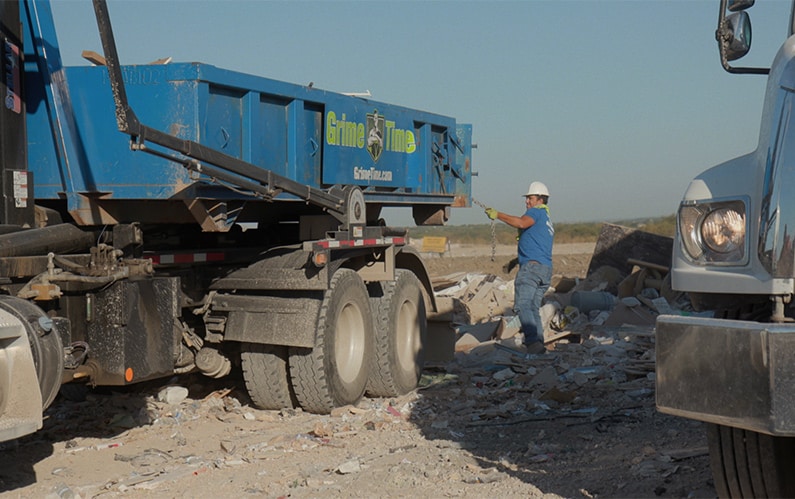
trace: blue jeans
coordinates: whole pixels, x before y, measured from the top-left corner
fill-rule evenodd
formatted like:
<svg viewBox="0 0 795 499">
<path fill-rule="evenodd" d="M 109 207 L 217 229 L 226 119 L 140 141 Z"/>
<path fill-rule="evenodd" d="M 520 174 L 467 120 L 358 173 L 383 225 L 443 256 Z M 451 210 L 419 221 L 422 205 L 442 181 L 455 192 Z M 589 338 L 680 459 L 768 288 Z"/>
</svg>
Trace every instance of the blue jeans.
<svg viewBox="0 0 795 499">
<path fill-rule="evenodd" d="M 521 331 L 524 335 L 524 345 L 530 345 L 534 342 L 543 342 L 543 327 L 540 315 L 540 309 L 543 297 L 549 287 L 552 274 L 552 267 L 534 262 L 529 262 L 520 266 L 514 282 L 515 293 L 514 312 L 518 315 L 521 325 Z"/>
</svg>

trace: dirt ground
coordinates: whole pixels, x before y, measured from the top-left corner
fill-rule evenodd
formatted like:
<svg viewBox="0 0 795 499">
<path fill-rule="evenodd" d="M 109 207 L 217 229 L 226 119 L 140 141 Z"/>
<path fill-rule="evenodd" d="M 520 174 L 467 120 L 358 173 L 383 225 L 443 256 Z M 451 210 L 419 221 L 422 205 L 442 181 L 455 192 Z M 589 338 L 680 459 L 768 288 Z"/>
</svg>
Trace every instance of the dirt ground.
<svg viewBox="0 0 795 499">
<path fill-rule="evenodd" d="M 218 381 L 189 375 L 119 390 L 95 390 L 81 403 L 59 398 L 47 412 L 43 431 L 0 446 L 0 494 L 4 497 L 356 497 L 635 497 L 715 497 L 701 424 L 657 413 L 654 406 L 653 331 L 619 331 L 622 350 L 635 356 L 633 365 L 647 365 L 646 371 L 621 370 L 604 355 L 613 345 L 583 341 L 557 344 L 554 355 L 526 361 L 508 354 L 496 363 L 493 355 L 480 362 L 475 354 L 457 355 L 451 363 L 427 367 L 419 389 L 399 399 L 365 399 L 359 404 L 321 417 L 297 410 L 261 411 L 251 407 L 238 373 Z M 503 269 L 512 253 L 501 248 L 492 262 L 488 248 L 453 248 L 451 254 L 426 259 L 432 275 L 463 271 L 487 273 L 510 279 Z M 576 278 L 586 273 L 593 245 L 556 247 L 555 272 Z M 167 385 L 188 388 L 188 397 L 171 404 L 157 399 Z"/>
<path fill-rule="evenodd" d="M 455 245 L 448 252 L 440 256 L 426 254 L 424 260 L 430 274 L 438 276 L 459 272 L 475 272 L 495 275 L 506 280 L 512 279 L 515 274 L 515 269 L 509 272 L 507 266 L 516 255 L 516 246 L 499 245 L 492 248 L 485 246 L 465 246 Z M 555 273 L 571 277 L 584 277 L 588 270 L 595 243 L 572 244 L 558 245 L 553 252 L 553 268 Z"/>
</svg>

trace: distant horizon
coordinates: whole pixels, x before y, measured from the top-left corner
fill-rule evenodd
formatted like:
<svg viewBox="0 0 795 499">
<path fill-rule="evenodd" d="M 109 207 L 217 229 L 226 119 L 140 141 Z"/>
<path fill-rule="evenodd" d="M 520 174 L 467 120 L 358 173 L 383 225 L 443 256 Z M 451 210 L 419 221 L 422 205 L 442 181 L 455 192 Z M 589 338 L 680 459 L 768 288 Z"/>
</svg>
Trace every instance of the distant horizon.
<svg viewBox="0 0 795 499">
<path fill-rule="evenodd" d="M 457 226 L 474 225 L 490 225 L 490 221 L 483 212 L 484 210 L 478 207 L 470 207 L 466 208 L 451 208 L 450 218 L 445 225 Z M 554 224 L 579 224 L 629 222 L 645 220 L 660 220 L 677 215 L 675 211 L 665 215 L 609 218 L 596 218 L 589 220 L 559 220 L 554 217 L 554 206 L 549 206 L 553 214 L 552 220 Z M 416 226 L 413 221 L 410 208 L 387 208 L 389 214 L 384 217 L 390 225 L 397 226 Z M 455 216 L 464 210 L 473 211 L 466 217 L 468 221 L 458 222 L 462 217 Z M 518 209 L 514 212 L 507 212 L 514 215 L 521 215 Z M 404 222 L 398 223 L 390 222 L 397 219 L 404 220 Z M 483 221 L 476 220 L 482 215 Z"/>
</svg>

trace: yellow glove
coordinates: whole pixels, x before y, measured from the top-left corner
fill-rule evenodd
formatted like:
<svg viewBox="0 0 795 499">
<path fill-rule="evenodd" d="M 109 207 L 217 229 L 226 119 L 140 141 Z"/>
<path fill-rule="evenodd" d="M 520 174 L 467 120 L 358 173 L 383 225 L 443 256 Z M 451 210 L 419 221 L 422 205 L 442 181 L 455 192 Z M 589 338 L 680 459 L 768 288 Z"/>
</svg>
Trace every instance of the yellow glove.
<svg viewBox="0 0 795 499">
<path fill-rule="evenodd" d="M 499 212 L 495 209 L 491 208 L 487 208 L 486 207 L 485 212 L 489 219 L 494 220 L 498 218 L 498 214 Z"/>
</svg>

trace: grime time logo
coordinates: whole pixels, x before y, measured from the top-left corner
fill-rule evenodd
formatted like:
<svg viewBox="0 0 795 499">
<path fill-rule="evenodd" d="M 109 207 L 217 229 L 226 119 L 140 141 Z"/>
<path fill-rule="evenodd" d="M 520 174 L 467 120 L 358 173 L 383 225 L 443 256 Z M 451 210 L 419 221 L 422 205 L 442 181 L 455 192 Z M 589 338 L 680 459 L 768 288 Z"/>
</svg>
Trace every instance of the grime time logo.
<svg viewBox="0 0 795 499">
<path fill-rule="evenodd" d="M 376 110 L 368 114 L 364 123 L 348 119 L 344 112 L 339 117 L 335 111 L 329 111 L 326 116 L 326 144 L 333 146 L 366 149 L 374 162 L 378 162 L 383 152 L 393 152 L 411 154 L 416 151 L 415 133 L 411 130 L 398 128 L 394 121 L 388 120 Z"/>
</svg>

